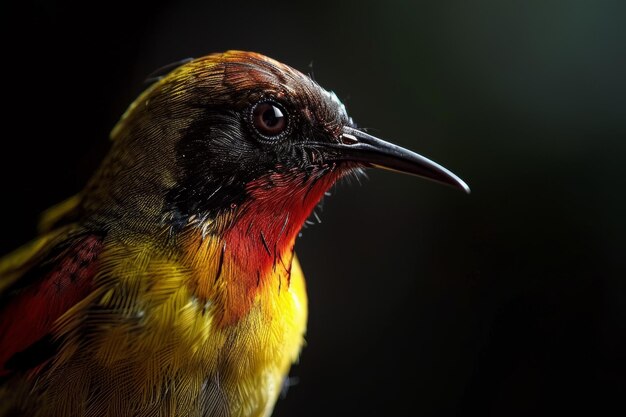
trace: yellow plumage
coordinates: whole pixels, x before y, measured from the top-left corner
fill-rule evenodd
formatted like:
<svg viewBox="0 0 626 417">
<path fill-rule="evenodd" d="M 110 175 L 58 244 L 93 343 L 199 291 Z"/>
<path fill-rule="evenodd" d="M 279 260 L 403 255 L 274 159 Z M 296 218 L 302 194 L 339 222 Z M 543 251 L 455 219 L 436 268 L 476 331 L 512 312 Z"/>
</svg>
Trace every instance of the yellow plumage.
<svg viewBox="0 0 626 417">
<path fill-rule="evenodd" d="M 117 416 L 188 415 L 266 416 L 270 414 L 290 366 L 297 358 L 303 342 L 307 315 L 307 301 L 303 274 L 295 256 L 291 271 L 290 285 L 279 286 L 279 281 L 288 279 L 284 270 L 269 271 L 263 279 L 249 312 L 235 324 L 221 324 L 218 312 L 219 304 L 199 300 L 189 288 L 195 274 L 211 277 L 206 284 L 213 300 L 223 297 L 230 281 L 237 279 L 236 268 L 225 266 L 219 280 L 213 280 L 219 264 L 217 255 L 202 258 L 201 271 L 196 270 L 200 265 L 177 260 L 178 254 L 160 250 L 157 246 L 125 239 L 123 244 L 110 235 L 100 256 L 100 268 L 95 280 L 95 291 L 60 317 L 55 324 L 55 337 L 64 340 L 63 347 L 48 371 L 39 376 L 35 389 L 45 391 L 37 416 L 101 415 Z M 35 244 L 27 252 L 8 258 L 16 263 L 37 253 L 41 244 Z M 200 243 L 207 253 L 219 253 L 208 248 L 214 245 L 210 238 Z M 94 398 L 93 387 L 98 387 L 98 396 Z M 135 404 L 136 409 L 129 410 L 129 404 Z"/>
</svg>

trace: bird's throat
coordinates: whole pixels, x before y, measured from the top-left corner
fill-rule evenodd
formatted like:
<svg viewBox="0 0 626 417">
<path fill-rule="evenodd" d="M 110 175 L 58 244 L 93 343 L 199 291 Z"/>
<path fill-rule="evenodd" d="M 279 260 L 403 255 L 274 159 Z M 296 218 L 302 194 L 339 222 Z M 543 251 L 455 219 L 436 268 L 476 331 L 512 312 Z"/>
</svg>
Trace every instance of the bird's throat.
<svg viewBox="0 0 626 417">
<path fill-rule="evenodd" d="M 280 296 L 284 292 L 289 290 L 295 240 L 305 221 L 328 189 L 339 176 L 334 174 L 305 177 L 301 175 L 286 176 L 274 173 L 251 182 L 247 188 L 249 198 L 236 210 L 231 224 L 221 236 L 198 237 L 188 249 L 188 257 L 194 266 L 196 277 L 193 288 L 199 298 L 217 304 L 223 316 L 221 322 L 226 325 L 235 323 L 248 312 L 257 301 L 266 297 Z"/>
</svg>

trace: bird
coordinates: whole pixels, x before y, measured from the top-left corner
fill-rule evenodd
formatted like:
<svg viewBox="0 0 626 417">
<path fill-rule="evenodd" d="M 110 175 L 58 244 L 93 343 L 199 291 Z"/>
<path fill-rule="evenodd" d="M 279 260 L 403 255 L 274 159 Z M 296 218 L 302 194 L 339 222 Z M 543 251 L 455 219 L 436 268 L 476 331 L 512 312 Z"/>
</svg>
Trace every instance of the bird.
<svg viewBox="0 0 626 417">
<path fill-rule="evenodd" d="M 259 53 L 240 51 L 229 51 L 186 60 L 151 78 L 152 82 L 127 109 L 111 132 L 112 146 L 81 192 L 43 213 L 36 239 L 0 259 L 0 416 L 136 416 L 270 417 L 291 365 L 299 358 L 306 331 L 308 303 L 303 272 L 293 248 L 303 224 L 332 185 L 344 177 L 358 175 L 368 168 L 381 168 L 415 175 L 469 192 L 468 186 L 452 172 L 423 156 L 376 137 L 357 126 L 336 94 L 324 89 L 309 76 Z"/>
</svg>

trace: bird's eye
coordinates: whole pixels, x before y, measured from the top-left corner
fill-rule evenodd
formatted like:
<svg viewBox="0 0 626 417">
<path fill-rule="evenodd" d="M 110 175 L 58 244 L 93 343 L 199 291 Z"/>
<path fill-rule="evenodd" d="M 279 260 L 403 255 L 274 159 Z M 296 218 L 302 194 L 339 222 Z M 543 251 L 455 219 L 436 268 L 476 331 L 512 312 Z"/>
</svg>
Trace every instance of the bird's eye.
<svg viewBox="0 0 626 417">
<path fill-rule="evenodd" d="M 276 103 L 271 101 L 263 101 L 256 104 L 253 108 L 251 114 L 251 120 L 253 125 L 256 130 L 263 138 L 275 140 L 283 136 L 288 127 L 288 116 L 283 107 Z"/>
</svg>

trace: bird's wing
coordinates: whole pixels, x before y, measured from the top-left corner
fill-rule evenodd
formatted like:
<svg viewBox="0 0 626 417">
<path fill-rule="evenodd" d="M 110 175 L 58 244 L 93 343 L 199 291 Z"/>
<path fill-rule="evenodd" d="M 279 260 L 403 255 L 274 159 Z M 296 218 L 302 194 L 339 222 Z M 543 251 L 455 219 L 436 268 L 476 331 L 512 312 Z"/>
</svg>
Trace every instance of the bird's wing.
<svg viewBox="0 0 626 417">
<path fill-rule="evenodd" d="M 55 341 L 51 334 L 55 321 L 90 292 L 92 280 L 97 268 L 97 258 L 102 246 L 103 236 L 78 230 L 74 227 L 70 226 L 46 234 L 20 249 L 0 260 L 0 378 L 5 377 L 17 371 L 32 369 L 46 362 L 54 353 Z"/>
</svg>

